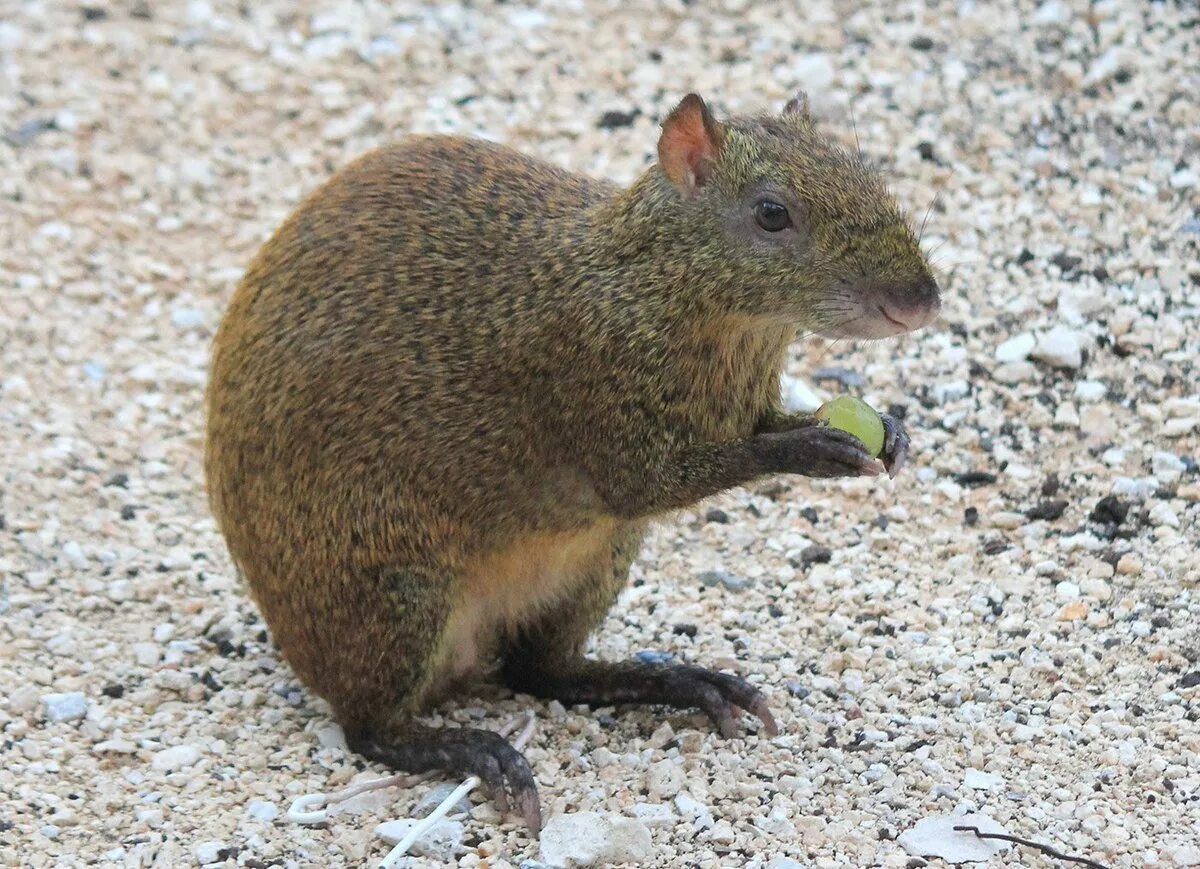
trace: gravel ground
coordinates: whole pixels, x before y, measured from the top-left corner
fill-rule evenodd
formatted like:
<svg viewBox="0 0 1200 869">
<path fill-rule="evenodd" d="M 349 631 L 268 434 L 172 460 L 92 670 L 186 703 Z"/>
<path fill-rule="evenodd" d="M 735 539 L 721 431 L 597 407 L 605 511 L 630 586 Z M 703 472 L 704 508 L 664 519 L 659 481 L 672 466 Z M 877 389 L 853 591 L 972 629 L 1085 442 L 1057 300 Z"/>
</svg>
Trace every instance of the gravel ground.
<svg viewBox="0 0 1200 869">
<path fill-rule="evenodd" d="M 595 649 L 608 657 L 650 650 L 755 674 L 772 696 L 782 735 L 722 741 L 695 715 L 576 710 L 485 691 L 431 717 L 498 727 L 531 707 L 540 722 L 527 753 L 541 784 L 546 815 L 585 810 L 634 817 L 653 832 L 645 866 L 921 866 L 897 838 L 922 818 L 978 810 L 1010 831 L 1118 867 L 1200 865 L 1200 400 L 1200 126 L 1197 7 L 1188 2 L 799 4 L 801 12 L 753 2 L 632 4 L 606 0 L 425 6 L 364 0 L 294 12 L 290 3 L 0 2 L 0 864 L 18 866 L 358 866 L 385 853 L 375 825 L 407 814 L 436 781 L 364 798 L 320 828 L 283 820 L 292 798 L 378 774 L 345 752 L 324 704 L 297 685 L 235 577 L 205 505 L 201 479 L 202 397 L 209 341 L 242 267 L 303 194 L 357 154 L 412 130 L 485 134 L 572 168 L 629 181 L 651 157 L 661 114 L 693 87 L 727 111 L 776 106 L 803 84 L 829 129 L 886 167 L 917 220 L 936 197 L 924 234 L 947 290 L 943 320 L 927 333 L 887 343 L 796 346 L 791 375 L 905 410 L 917 446 L 913 469 L 894 482 L 782 480 L 727 494 L 653 533 Z M 539 857 L 538 845 L 481 803 L 466 821 L 462 866 L 511 867 Z M 1026 851 L 993 858 L 991 865 L 1060 866 Z"/>
</svg>

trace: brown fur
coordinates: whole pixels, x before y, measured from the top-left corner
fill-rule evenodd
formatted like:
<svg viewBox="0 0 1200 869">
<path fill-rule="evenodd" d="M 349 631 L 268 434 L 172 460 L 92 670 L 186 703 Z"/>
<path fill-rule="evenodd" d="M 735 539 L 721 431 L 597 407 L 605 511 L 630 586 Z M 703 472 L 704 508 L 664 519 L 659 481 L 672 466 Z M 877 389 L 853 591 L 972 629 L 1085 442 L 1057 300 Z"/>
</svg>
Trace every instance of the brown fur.
<svg viewBox="0 0 1200 869">
<path fill-rule="evenodd" d="M 691 148 L 711 136 L 696 172 L 675 152 L 686 197 L 654 166 L 628 191 L 546 165 L 499 146 L 460 138 L 416 137 L 374 152 L 349 165 L 302 204 L 258 254 L 240 285 L 217 335 L 209 394 L 206 468 L 212 506 L 232 552 L 287 659 L 350 729 L 401 729 L 450 679 L 483 667 L 522 631 L 545 666 L 576 655 L 615 597 L 648 519 L 764 473 L 809 469 L 785 433 L 806 421 L 781 414 L 777 386 L 787 344 L 799 329 L 869 334 L 880 324 L 875 297 L 917 295 L 929 272 L 911 234 L 878 178 L 818 135 L 804 113 L 717 123 L 695 104 L 667 125 L 693 124 L 676 138 Z M 767 251 L 743 225 L 744 197 L 763 182 L 783 188 L 807 223 L 790 247 Z"/>
</svg>

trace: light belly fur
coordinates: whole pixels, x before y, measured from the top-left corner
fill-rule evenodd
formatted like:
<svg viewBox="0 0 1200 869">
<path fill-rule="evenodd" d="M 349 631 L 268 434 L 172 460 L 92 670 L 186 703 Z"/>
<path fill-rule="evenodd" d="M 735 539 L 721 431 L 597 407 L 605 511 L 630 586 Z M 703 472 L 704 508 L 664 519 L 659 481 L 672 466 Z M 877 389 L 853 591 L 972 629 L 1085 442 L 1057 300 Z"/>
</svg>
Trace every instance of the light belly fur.
<svg viewBox="0 0 1200 869">
<path fill-rule="evenodd" d="M 585 530 L 528 536 L 499 552 L 489 554 L 469 565 L 458 585 L 459 599 L 448 622 L 445 638 L 443 666 L 444 678 L 453 680 L 482 670 L 498 639 L 565 597 L 591 574 L 608 569 L 612 558 L 613 538 L 619 523 L 614 520 L 603 520 Z"/>
</svg>

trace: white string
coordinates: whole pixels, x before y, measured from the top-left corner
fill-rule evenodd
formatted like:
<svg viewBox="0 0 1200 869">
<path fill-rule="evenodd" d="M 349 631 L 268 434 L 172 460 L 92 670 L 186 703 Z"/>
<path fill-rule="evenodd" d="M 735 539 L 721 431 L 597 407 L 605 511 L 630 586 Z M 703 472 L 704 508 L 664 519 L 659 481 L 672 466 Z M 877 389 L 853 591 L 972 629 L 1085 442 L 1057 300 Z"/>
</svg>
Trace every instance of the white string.
<svg viewBox="0 0 1200 869">
<path fill-rule="evenodd" d="M 416 841 L 443 818 L 455 805 L 481 783 L 479 777 L 471 776 L 463 782 L 452 792 L 428 815 L 414 824 L 403 838 L 392 848 L 379 865 L 379 869 L 391 869 Z M 531 737 L 535 726 L 535 720 L 532 712 L 527 712 L 523 729 L 512 744 L 516 750 L 522 750 Z M 498 732 L 505 737 L 514 730 L 517 722 L 513 721 L 507 724 Z"/>
</svg>

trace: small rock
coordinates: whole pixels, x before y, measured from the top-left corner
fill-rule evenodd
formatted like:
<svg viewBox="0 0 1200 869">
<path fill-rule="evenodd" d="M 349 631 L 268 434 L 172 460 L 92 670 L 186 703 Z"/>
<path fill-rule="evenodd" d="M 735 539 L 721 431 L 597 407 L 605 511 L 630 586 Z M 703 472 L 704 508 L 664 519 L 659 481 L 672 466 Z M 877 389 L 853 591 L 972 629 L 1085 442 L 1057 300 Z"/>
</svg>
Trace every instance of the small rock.
<svg viewBox="0 0 1200 869">
<path fill-rule="evenodd" d="M 784 375 L 781 378 L 781 387 L 782 403 L 785 410 L 789 412 L 813 412 L 823 403 L 823 398 L 806 383 L 799 379 Z"/>
<path fill-rule="evenodd" d="M 89 707 L 89 701 L 82 692 L 72 692 L 70 693 L 55 693 L 44 695 L 42 700 L 46 708 L 46 720 L 54 723 L 78 720 L 85 716 Z"/>
<path fill-rule="evenodd" d="M 984 833 L 1008 834 L 1006 830 L 998 823 L 986 815 L 967 814 L 959 817 L 941 816 L 925 818 L 898 837 L 899 844 L 911 855 L 924 858 L 937 857 L 951 863 L 982 862 L 1010 850 L 1012 844 L 1002 841 L 980 839 L 969 831 L 955 831 L 955 826 L 971 826 Z"/>
<path fill-rule="evenodd" d="M 1179 528 L 1180 522 L 1174 510 L 1164 501 L 1158 501 L 1149 510 L 1148 517 L 1151 523 L 1157 526 L 1165 526 L 1173 528 Z"/>
<path fill-rule="evenodd" d="M 964 774 L 964 785 L 968 788 L 979 790 L 996 790 L 1002 788 L 1005 784 L 1004 779 L 1000 776 L 973 769 L 967 769 Z"/>
<path fill-rule="evenodd" d="M 627 808 L 625 812 L 652 829 L 657 828 L 673 827 L 679 819 L 669 804 L 655 803 L 637 803 Z"/>
<path fill-rule="evenodd" d="M 434 786 L 419 799 L 412 812 L 412 816 L 419 819 L 427 816 L 432 812 L 457 789 L 458 783 L 445 782 Z M 473 806 L 467 796 L 462 796 L 455 805 L 451 807 L 447 814 L 451 815 L 469 812 Z"/>
<path fill-rule="evenodd" d="M 200 843 L 193 848 L 193 855 L 201 866 L 223 862 L 228 854 L 228 846 L 223 842 L 214 840 Z"/>
<path fill-rule="evenodd" d="M 1036 344 L 1031 354 L 1034 359 L 1053 366 L 1076 369 L 1082 365 L 1082 347 L 1078 334 L 1065 326 L 1059 325 L 1038 336 Z"/>
<path fill-rule="evenodd" d="M 766 864 L 765 869 L 804 869 L 803 865 L 792 858 L 784 857 L 777 857 L 772 859 Z"/>
<path fill-rule="evenodd" d="M 1200 866 L 1200 846 L 1193 844 L 1183 843 L 1169 846 L 1165 855 L 1172 861 L 1172 865 L 1178 867 L 1191 867 Z"/>
<path fill-rule="evenodd" d="M 671 760 L 663 760 L 651 765 L 646 780 L 648 793 L 654 799 L 672 799 L 679 793 L 684 784 L 684 775 L 680 766 Z"/>
<path fill-rule="evenodd" d="M 618 862 L 643 863 L 652 857 L 652 843 L 649 829 L 639 821 L 617 815 L 588 812 L 554 815 L 541 832 L 541 859 L 556 867 L 586 867 Z"/>
<path fill-rule="evenodd" d="M 178 308 L 173 311 L 171 316 L 173 324 L 178 328 L 186 330 L 196 328 L 203 325 L 205 321 L 205 316 L 203 311 L 190 308 Z"/>
<path fill-rule="evenodd" d="M 1089 605 L 1081 601 L 1076 601 L 1065 606 L 1057 613 L 1057 620 L 1065 622 L 1077 621 L 1086 618 L 1090 611 Z"/>
<path fill-rule="evenodd" d="M 410 851 L 416 855 L 447 862 L 452 861 L 462 852 L 466 826 L 460 821 L 443 819 L 432 826 L 413 843 Z M 418 820 L 409 819 L 386 821 L 375 828 L 375 835 L 394 845 L 406 836 Z"/>
<path fill-rule="evenodd" d="M 1034 349 L 1037 342 L 1032 333 L 1025 332 L 1012 337 L 999 345 L 995 351 L 995 359 L 1002 363 L 1013 363 L 1025 361 Z"/>
<path fill-rule="evenodd" d="M 1026 517 L 1020 513 L 1008 511 L 1001 511 L 992 515 L 991 520 L 991 524 L 995 527 L 1007 530 L 1012 530 L 1021 527 L 1026 521 Z"/>
<path fill-rule="evenodd" d="M 698 577 L 705 586 L 713 587 L 719 584 L 732 591 L 743 591 L 750 587 L 750 581 L 721 570 L 704 571 Z"/>
<path fill-rule="evenodd" d="M 1074 394 L 1075 398 L 1082 403 L 1094 403 L 1103 400 L 1107 394 L 1107 386 L 1103 383 L 1099 381 L 1082 381 L 1075 385 Z"/>
<path fill-rule="evenodd" d="M 1152 458 L 1152 469 L 1156 478 L 1163 483 L 1170 484 L 1178 481 L 1186 469 L 1185 463 L 1174 454 L 1163 451 L 1157 451 Z"/>
<path fill-rule="evenodd" d="M 161 750 L 155 754 L 151 764 L 154 770 L 166 772 L 172 772 L 193 766 L 201 757 L 201 750 L 196 746 L 184 744 Z"/>
<path fill-rule="evenodd" d="M 12 691 L 8 699 L 8 711 L 14 715 L 24 715 L 34 710 L 41 701 L 42 697 L 40 691 L 32 685 L 26 685 Z"/>
<path fill-rule="evenodd" d="M 247 807 L 247 811 L 250 816 L 258 820 L 268 823 L 275 820 L 279 814 L 278 806 L 273 802 L 261 800 L 251 800 Z"/>
<path fill-rule="evenodd" d="M 1080 596 L 1080 588 L 1075 582 L 1064 581 L 1056 584 L 1056 593 L 1059 598 L 1063 600 L 1077 600 Z"/>
<path fill-rule="evenodd" d="M 947 383 L 940 383 L 933 386 L 933 396 L 935 401 L 939 404 L 946 404 L 965 397 L 970 393 L 970 385 L 964 380 L 958 380 Z"/>
</svg>

